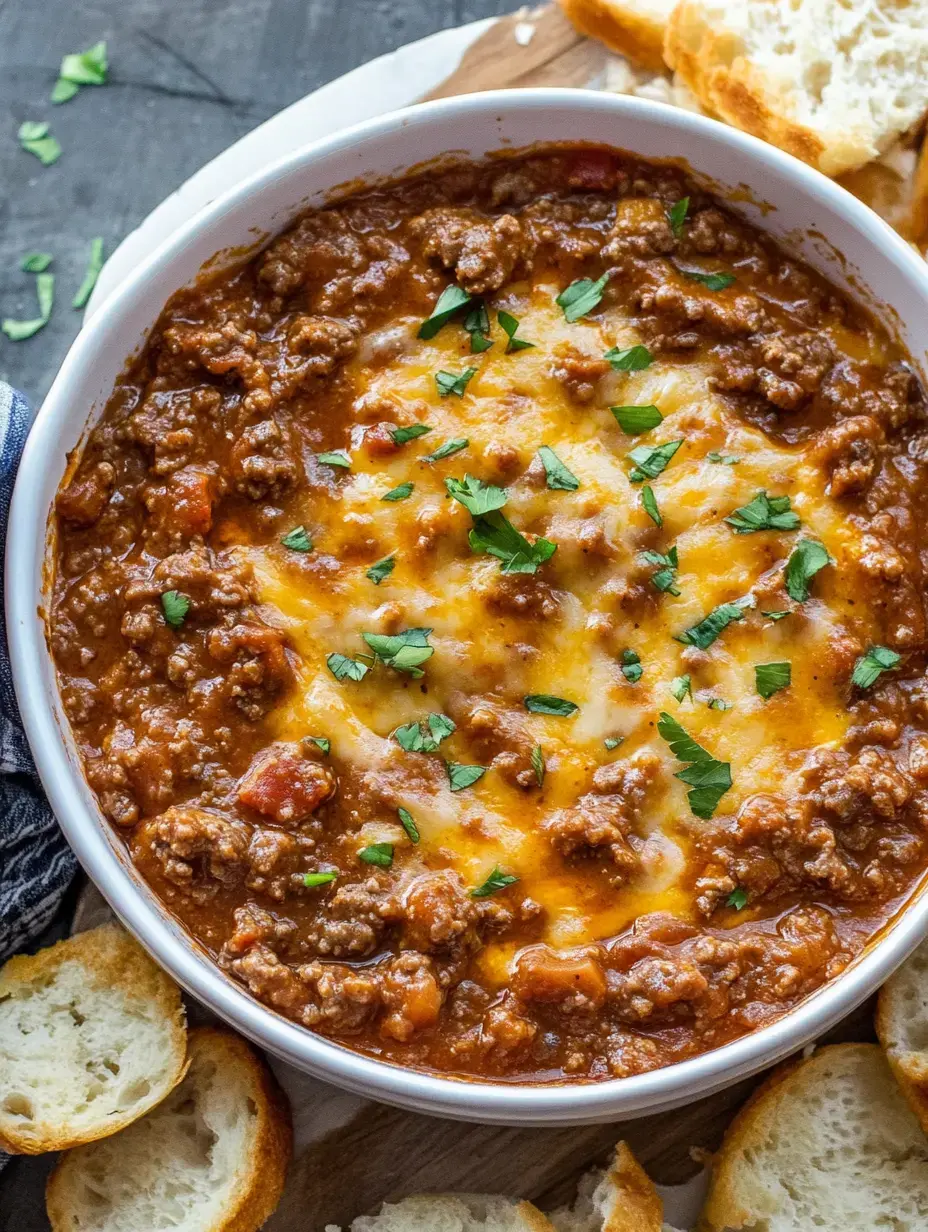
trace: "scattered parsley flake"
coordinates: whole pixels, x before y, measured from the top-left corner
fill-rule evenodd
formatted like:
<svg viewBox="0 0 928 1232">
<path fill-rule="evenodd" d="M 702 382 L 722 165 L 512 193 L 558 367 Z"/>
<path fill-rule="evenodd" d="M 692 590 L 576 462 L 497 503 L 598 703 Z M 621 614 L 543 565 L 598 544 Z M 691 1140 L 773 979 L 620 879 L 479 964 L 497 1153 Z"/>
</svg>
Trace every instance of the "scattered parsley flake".
<svg viewBox="0 0 928 1232">
<path fill-rule="evenodd" d="M 486 772 L 486 768 L 481 766 L 463 764 L 449 761 L 446 765 L 451 792 L 458 792 L 471 786 L 481 779 Z"/>
<path fill-rule="evenodd" d="M 351 465 L 351 460 L 349 454 L 344 450 L 337 450 L 316 454 L 318 463 L 322 464 L 345 469 L 349 469 Z"/>
<path fill-rule="evenodd" d="M 393 863 L 394 845 L 388 842 L 379 842 L 368 846 L 358 852 L 359 859 L 367 863 L 385 868 L 389 868 Z"/>
<path fill-rule="evenodd" d="M 433 338 L 458 310 L 471 302 L 472 296 L 457 285 L 451 284 L 443 290 L 431 314 L 421 325 L 417 335 L 420 339 L 427 340 Z"/>
<path fill-rule="evenodd" d="M 788 594 L 796 602 L 805 602 L 809 597 L 811 580 L 821 569 L 834 562 L 823 545 L 815 540 L 803 539 L 796 545 L 787 562 L 785 569 L 785 581 Z"/>
<path fill-rule="evenodd" d="M 395 502 L 407 499 L 412 493 L 414 489 L 414 483 L 406 481 L 386 493 L 380 498 L 382 501 Z"/>
<path fill-rule="evenodd" d="M 800 522 L 798 514 L 790 508 L 790 499 L 788 495 L 772 497 L 763 489 L 747 504 L 737 509 L 723 520 L 738 534 L 747 534 L 767 530 L 792 531 L 798 529 Z"/>
<path fill-rule="evenodd" d="M 497 320 L 507 337 L 507 344 L 504 352 L 508 354 L 522 350 L 534 348 L 535 344 L 515 336 L 520 324 L 519 319 L 500 309 L 497 314 Z"/>
<path fill-rule="evenodd" d="M 732 787 L 731 764 L 718 761 L 705 749 L 692 739 L 679 722 L 666 712 L 661 712 L 658 724 L 658 733 L 669 744 L 671 751 L 678 760 L 690 764 L 674 776 L 689 786 L 688 798 L 691 810 L 694 815 L 704 820 L 710 820 L 722 797 Z"/>
<path fill-rule="evenodd" d="M 657 572 L 652 575 L 651 580 L 654 586 L 659 590 L 678 597 L 681 593 L 676 584 L 676 573 L 679 566 L 677 548 L 673 545 L 666 554 L 651 550 L 642 551 L 640 555 L 645 562 L 657 567 Z"/>
<path fill-rule="evenodd" d="M 470 442 L 468 438 L 455 438 L 442 445 L 432 453 L 424 456 L 422 460 L 428 463 L 433 463 L 453 455 L 463 450 L 468 447 Z"/>
<path fill-rule="evenodd" d="M 603 742 L 606 749 L 613 752 L 623 741 L 624 737 L 606 737 Z"/>
<path fill-rule="evenodd" d="M 609 362 L 613 370 L 627 372 L 646 370 L 654 360 L 652 354 L 646 346 L 638 344 L 624 349 L 613 347 L 604 354 L 604 358 Z"/>
<path fill-rule="evenodd" d="M 563 717 L 568 717 L 576 713 L 579 709 L 578 705 L 570 701 L 553 695 L 541 694 L 537 695 L 528 695 L 523 698 L 524 705 L 530 713 Z"/>
<path fill-rule="evenodd" d="M 709 461 L 716 464 L 731 466 L 739 463 L 743 460 L 737 456 L 716 451 L 710 451 L 706 456 Z"/>
<path fill-rule="evenodd" d="M 787 661 L 775 662 L 755 665 L 755 680 L 757 693 L 766 701 L 776 693 L 789 687 L 791 683 L 791 663 Z"/>
<path fill-rule="evenodd" d="M 432 427 L 419 423 L 391 430 L 390 433 L 391 438 L 396 445 L 401 445 L 431 432 Z"/>
<path fill-rule="evenodd" d="M 312 736 L 308 738 L 320 749 L 324 756 L 328 756 L 331 750 L 331 740 L 326 737 L 318 737 Z"/>
<path fill-rule="evenodd" d="M 41 272 L 36 277 L 36 289 L 40 313 L 40 317 L 29 320 L 3 319 L 0 329 L 13 341 L 24 340 L 32 336 L 45 326 L 50 319 L 54 298 L 55 276 L 47 272 Z"/>
<path fill-rule="evenodd" d="M 49 166 L 58 160 L 62 152 L 59 142 L 49 131 L 50 127 L 47 122 L 24 121 L 20 126 L 18 132 L 18 140 L 22 149 L 38 158 L 43 166 Z"/>
<path fill-rule="evenodd" d="M 493 346 L 492 340 L 489 336 L 490 325 L 486 306 L 483 300 L 479 300 L 465 318 L 463 324 L 465 330 L 470 336 L 470 345 L 471 353 L 481 353 Z"/>
<path fill-rule="evenodd" d="M 23 272 L 32 273 L 41 273 L 45 271 L 52 262 L 53 258 L 52 254 L 43 252 L 32 252 L 24 255 L 20 263 L 20 268 Z"/>
<path fill-rule="evenodd" d="M 707 704 L 709 709 L 720 711 L 727 711 L 731 709 L 734 703 L 732 703 L 720 698 L 710 698 Z"/>
<path fill-rule="evenodd" d="M 870 688 L 883 673 L 897 667 L 901 660 L 901 656 L 887 647 L 877 645 L 869 648 L 865 654 L 856 660 L 851 679 L 853 684 L 859 688 L 864 689 Z"/>
<path fill-rule="evenodd" d="M 414 721 L 397 728 L 392 734 L 404 750 L 409 752 L 432 753 L 437 751 L 441 742 L 452 734 L 456 729 L 454 722 L 446 715 L 434 712 L 429 714 L 423 727 L 423 721 Z"/>
<path fill-rule="evenodd" d="M 609 279 L 608 271 L 595 281 L 587 278 L 576 280 L 557 296 L 556 303 L 563 309 L 565 318 L 569 323 L 573 323 L 593 310 L 601 301 L 604 289 Z"/>
<path fill-rule="evenodd" d="M 58 79 L 49 100 L 54 104 L 62 104 L 75 96 L 81 86 L 100 86 L 106 84 L 108 68 L 106 42 L 101 41 L 82 52 L 65 55 L 62 59 Z"/>
<path fill-rule="evenodd" d="M 655 405 L 626 405 L 624 406 L 611 406 L 609 409 L 624 432 L 629 435 L 638 435 L 649 431 L 658 426 L 663 420 L 663 415 Z"/>
<path fill-rule="evenodd" d="M 631 649 L 627 649 L 622 652 L 621 659 L 621 672 L 630 683 L 637 683 L 641 678 L 643 674 L 643 668 L 638 654 Z"/>
<path fill-rule="evenodd" d="M 176 590 L 171 590 L 161 595 L 161 607 L 166 622 L 171 628 L 178 629 L 182 626 L 190 609 L 191 603 L 189 598 Z"/>
<path fill-rule="evenodd" d="M 498 510 L 475 519 L 474 525 L 469 534 L 469 544 L 474 552 L 484 551 L 502 561 L 503 574 L 524 573 L 533 573 L 555 553 L 558 545 L 544 538 L 538 538 L 531 544 Z"/>
<path fill-rule="evenodd" d="M 326 662 L 329 669 L 335 678 L 340 681 L 347 679 L 354 681 L 361 681 L 369 670 L 369 666 L 358 660 L 352 659 L 340 653 L 332 653 L 327 658 Z"/>
<path fill-rule="evenodd" d="M 415 822 L 410 812 L 405 808 L 400 806 L 397 810 L 400 821 L 407 836 L 414 845 L 420 843 L 420 834 Z"/>
<path fill-rule="evenodd" d="M 104 263 L 104 245 L 103 238 L 98 236 L 91 240 L 90 252 L 84 277 L 81 284 L 72 301 L 72 309 L 81 309 L 85 307 L 93 291 Z"/>
<path fill-rule="evenodd" d="M 383 580 L 391 575 L 395 567 L 395 556 L 391 554 L 374 563 L 366 572 L 366 577 L 376 585 L 380 585 Z"/>
<path fill-rule="evenodd" d="M 311 888 L 328 884 L 336 880 L 338 873 L 334 871 L 329 871 L 325 872 L 311 872 L 304 874 L 303 879 L 304 886 Z"/>
<path fill-rule="evenodd" d="M 763 611 L 761 613 L 764 617 L 773 621 L 778 621 L 791 614 L 790 609 L 783 610 Z"/>
<path fill-rule="evenodd" d="M 283 546 L 293 551 L 304 553 L 312 552 L 313 544 L 303 525 L 299 525 L 282 537 L 280 541 Z"/>
<path fill-rule="evenodd" d="M 470 891 L 470 896 L 474 898 L 482 898 L 487 897 L 519 881 L 519 877 L 509 874 L 503 873 L 497 864 L 482 884 Z"/>
<path fill-rule="evenodd" d="M 736 280 L 734 275 L 726 273 L 707 273 L 703 271 L 680 269 L 680 273 L 686 278 L 704 285 L 710 291 L 721 291 L 732 285 Z"/>
<path fill-rule="evenodd" d="M 449 476 L 445 481 L 445 486 L 450 496 L 462 504 L 475 519 L 502 508 L 506 504 L 507 496 L 504 489 L 484 483 L 470 474 L 465 474 L 463 481 Z"/>
<path fill-rule="evenodd" d="M 542 788 L 546 771 L 546 765 L 542 747 L 539 744 L 533 747 L 531 755 L 531 764 L 535 774 L 537 785 Z"/>
<path fill-rule="evenodd" d="M 452 394 L 462 398 L 469 382 L 477 372 L 477 368 L 470 367 L 458 374 L 452 373 L 445 370 L 441 370 L 435 374 L 435 381 L 440 397 L 446 397 Z"/>
<path fill-rule="evenodd" d="M 690 198 L 686 196 L 675 203 L 667 212 L 667 217 L 671 227 L 674 236 L 679 239 L 682 234 L 684 223 L 687 217 L 690 203 Z"/>
<path fill-rule="evenodd" d="M 740 911 L 746 906 L 748 899 L 748 894 L 743 888 L 737 888 L 730 893 L 726 901 L 726 905 L 735 910 Z"/>
<path fill-rule="evenodd" d="M 634 464 L 629 476 L 631 482 L 635 483 L 642 482 L 646 479 L 654 479 L 662 473 L 683 443 L 682 439 L 655 446 L 638 446 L 626 456 Z"/>
<path fill-rule="evenodd" d="M 663 526 L 663 519 L 658 507 L 655 495 L 650 485 L 645 485 L 641 491 L 641 504 L 645 511 L 651 519 L 659 528 Z"/>
<path fill-rule="evenodd" d="M 724 603 L 715 608 L 700 621 L 675 637 L 677 641 L 704 650 L 713 644 L 728 625 L 741 620 L 744 615 L 744 606 L 737 603 Z"/>
<path fill-rule="evenodd" d="M 689 674 L 685 674 L 672 679 L 670 686 L 670 691 L 672 695 L 678 703 L 682 703 L 688 696 L 692 699 L 692 689 L 691 678 Z"/>
<path fill-rule="evenodd" d="M 576 491 L 580 486 L 580 482 L 558 457 L 552 449 L 544 445 L 539 448 L 539 454 L 545 470 L 547 487 L 554 490 Z"/>
<path fill-rule="evenodd" d="M 419 665 L 427 661 L 434 653 L 434 648 L 429 645 L 428 638 L 432 631 L 431 628 L 411 628 L 394 635 L 378 634 L 362 632 L 362 637 L 374 654 L 384 665 L 409 674 L 414 678 L 421 678 L 424 674 Z"/>
</svg>

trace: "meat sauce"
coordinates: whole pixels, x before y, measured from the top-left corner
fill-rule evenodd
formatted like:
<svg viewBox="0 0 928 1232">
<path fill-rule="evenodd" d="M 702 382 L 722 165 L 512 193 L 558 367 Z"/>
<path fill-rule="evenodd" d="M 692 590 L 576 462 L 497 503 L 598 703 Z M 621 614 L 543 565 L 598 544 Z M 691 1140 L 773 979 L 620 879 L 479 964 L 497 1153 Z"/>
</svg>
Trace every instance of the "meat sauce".
<svg viewBox="0 0 928 1232">
<path fill-rule="evenodd" d="M 119 382 L 57 499 L 56 567 L 49 633 L 64 702 L 92 789 L 148 885 L 225 971 L 280 1014 L 374 1057 L 474 1078 L 579 1082 L 639 1073 L 692 1056 L 768 1024 L 842 971 L 911 894 L 925 872 L 928 808 L 923 551 L 928 448 L 923 393 L 902 351 L 867 313 L 691 182 L 683 170 L 585 146 L 493 160 L 378 188 L 305 215 L 253 260 L 176 294 Z"/>
</svg>

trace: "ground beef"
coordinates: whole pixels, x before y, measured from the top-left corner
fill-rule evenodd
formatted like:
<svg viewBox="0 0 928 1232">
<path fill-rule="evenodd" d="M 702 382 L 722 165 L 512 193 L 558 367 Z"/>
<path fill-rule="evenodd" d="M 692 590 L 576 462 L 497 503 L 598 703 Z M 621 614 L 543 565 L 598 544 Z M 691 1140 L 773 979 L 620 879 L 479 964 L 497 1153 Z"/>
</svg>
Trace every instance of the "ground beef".
<svg viewBox="0 0 928 1232">
<path fill-rule="evenodd" d="M 421 239 L 423 251 L 426 257 L 438 260 L 445 269 L 453 269 L 457 281 L 469 294 L 480 295 L 499 289 L 512 275 L 520 258 L 524 258 L 525 243 L 520 223 L 515 217 L 505 214 L 495 219 L 485 219 L 473 212 L 439 208 L 424 213 L 413 223 L 412 234 Z"/>
<path fill-rule="evenodd" d="M 558 343 L 554 350 L 554 358 L 551 368 L 551 374 L 555 380 L 559 381 L 573 400 L 582 403 L 589 403 L 595 395 L 598 381 L 610 371 L 610 363 L 600 356 L 592 356 L 583 352 L 571 342 Z"/>
</svg>

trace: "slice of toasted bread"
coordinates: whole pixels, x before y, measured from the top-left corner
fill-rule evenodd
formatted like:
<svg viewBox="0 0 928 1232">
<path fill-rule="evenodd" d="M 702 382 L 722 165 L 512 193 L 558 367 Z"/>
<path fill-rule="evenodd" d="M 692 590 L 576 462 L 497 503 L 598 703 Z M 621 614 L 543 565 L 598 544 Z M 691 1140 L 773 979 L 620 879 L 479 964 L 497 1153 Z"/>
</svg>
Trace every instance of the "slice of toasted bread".
<svg viewBox="0 0 928 1232">
<path fill-rule="evenodd" d="M 790 152 L 831 176 L 856 168 L 875 158 L 920 120 L 928 108 L 928 0 L 798 0 L 786 5 L 764 0 L 682 0 L 669 17 L 663 55 L 705 106 L 719 117 Z"/>
<path fill-rule="evenodd" d="M 559 0 L 564 12 L 575 26 L 584 34 L 602 42 L 611 49 L 656 73 L 664 71 L 663 46 L 667 22 L 677 0 Z"/>
<path fill-rule="evenodd" d="M 878 159 L 857 170 L 840 175 L 836 181 L 868 206 L 906 239 L 911 240 L 916 238 L 915 216 L 917 183 L 916 174 L 917 153 L 915 149 L 897 143 Z"/>
<path fill-rule="evenodd" d="M 31 956 L 13 957 L 0 971 L 0 1147 L 10 1152 L 31 1154 L 64 1149 L 114 1133 L 147 1112 L 167 1094 L 183 1076 L 186 1060 L 186 1027 L 179 990 L 120 925 L 113 923 L 82 933 Z"/>
<path fill-rule="evenodd" d="M 385 1204 L 377 1215 L 359 1217 L 351 1223 L 351 1232 L 553 1232 L 552 1226 L 546 1217 L 529 1202 L 514 1200 L 495 1195 L 454 1194 L 450 1195 L 418 1195 L 409 1197 L 396 1204 Z"/>
<path fill-rule="evenodd" d="M 661 1232 L 663 1205 L 652 1183 L 627 1145 L 620 1141 L 615 1148 L 613 1159 L 605 1170 L 594 1170 L 584 1175 L 579 1182 L 576 1200 L 572 1206 L 551 1213 L 551 1221 L 559 1232 Z"/>
<path fill-rule="evenodd" d="M 903 1092 L 926 1133 L 928 1133 L 928 942 L 924 942 L 884 984 L 879 995 L 876 1019 L 877 1033 L 892 1070 Z"/>
<path fill-rule="evenodd" d="M 49 1180 L 46 1197 L 52 1232 L 148 1232 L 169 1227 L 177 1232 L 256 1232 L 278 1205 L 293 1146 L 289 1106 L 267 1066 L 245 1041 L 228 1031 L 204 1027 L 189 1032 L 190 1066 L 185 1078 L 156 1109 L 118 1134 L 65 1153 Z"/>
<path fill-rule="evenodd" d="M 730 1232 L 763 1228 L 765 1232 L 869 1232 L 882 1227 L 899 1232 L 923 1232 L 928 1226 L 928 1141 L 893 1079 L 880 1048 L 869 1043 L 823 1047 L 809 1058 L 780 1068 L 763 1084 L 730 1126 L 716 1159 L 707 1202 L 699 1226 L 702 1232 Z"/>
</svg>

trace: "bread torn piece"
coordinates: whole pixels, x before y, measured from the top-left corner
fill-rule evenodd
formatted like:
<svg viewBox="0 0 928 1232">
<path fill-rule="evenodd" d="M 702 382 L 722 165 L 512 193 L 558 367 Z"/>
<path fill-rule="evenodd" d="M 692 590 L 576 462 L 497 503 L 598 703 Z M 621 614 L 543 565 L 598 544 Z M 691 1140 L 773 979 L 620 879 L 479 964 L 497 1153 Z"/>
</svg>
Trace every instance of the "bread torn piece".
<svg viewBox="0 0 928 1232">
<path fill-rule="evenodd" d="M 677 0 L 559 0 L 564 12 L 579 31 L 602 42 L 612 50 L 657 74 L 664 71 L 663 45 L 666 24 Z"/>
</svg>

